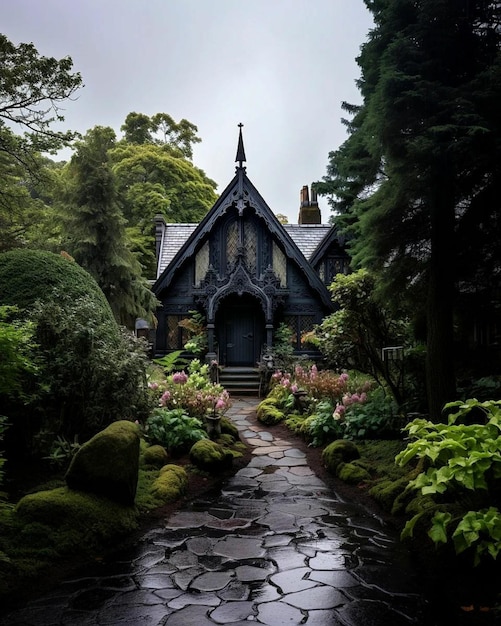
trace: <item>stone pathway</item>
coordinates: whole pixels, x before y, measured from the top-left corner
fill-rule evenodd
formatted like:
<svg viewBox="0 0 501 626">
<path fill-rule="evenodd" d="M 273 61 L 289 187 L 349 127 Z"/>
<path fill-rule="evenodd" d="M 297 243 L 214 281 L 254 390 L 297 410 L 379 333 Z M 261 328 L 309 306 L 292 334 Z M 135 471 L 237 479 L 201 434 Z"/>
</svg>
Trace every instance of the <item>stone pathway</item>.
<svg viewBox="0 0 501 626">
<path fill-rule="evenodd" d="M 0 620 L 3 626 L 104 626 L 111 625 L 192 626 L 261 624 L 272 626 L 305 624 L 309 626 L 433 626 L 426 601 L 418 592 L 419 586 L 407 557 L 396 539 L 380 521 L 355 504 L 340 501 L 309 468 L 304 453 L 248 419 L 258 403 L 255 398 L 238 398 L 228 414 L 246 440 L 255 447 L 251 462 L 228 481 L 220 494 L 205 501 L 199 500 L 169 516 L 164 525 L 146 533 L 141 542 L 80 578 L 69 580 L 51 593 Z"/>
</svg>

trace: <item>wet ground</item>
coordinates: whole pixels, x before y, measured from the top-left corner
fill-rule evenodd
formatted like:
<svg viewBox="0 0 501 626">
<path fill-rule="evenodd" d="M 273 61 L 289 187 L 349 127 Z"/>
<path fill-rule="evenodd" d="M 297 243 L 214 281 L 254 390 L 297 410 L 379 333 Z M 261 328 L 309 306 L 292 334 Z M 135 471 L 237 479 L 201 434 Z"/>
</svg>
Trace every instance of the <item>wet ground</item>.
<svg viewBox="0 0 501 626">
<path fill-rule="evenodd" d="M 76 578 L 67 580 L 51 593 L 0 619 L 1 626 L 101 626 L 125 624 L 133 626 L 208 626 L 213 624 L 287 626 L 303 624 L 310 626 L 439 626 L 456 624 L 455 619 L 439 622 L 433 617 L 434 612 L 421 589 L 419 578 L 406 552 L 390 529 L 380 520 L 361 506 L 341 501 L 309 467 L 304 452 L 249 419 L 257 404 L 256 398 L 242 398 L 235 401 L 228 415 L 237 426 L 243 438 L 254 447 L 252 461 L 226 483 L 223 490 L 177 511 L 157 527 L 146 532 L 139 542 Z"/>
</svg>

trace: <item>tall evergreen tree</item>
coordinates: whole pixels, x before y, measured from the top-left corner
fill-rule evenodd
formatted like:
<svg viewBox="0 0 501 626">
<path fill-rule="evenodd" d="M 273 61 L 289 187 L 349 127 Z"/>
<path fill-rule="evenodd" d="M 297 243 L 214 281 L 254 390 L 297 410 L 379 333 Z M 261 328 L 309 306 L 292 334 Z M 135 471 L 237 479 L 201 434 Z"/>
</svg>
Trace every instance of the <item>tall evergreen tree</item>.
<svg viewBox="0 0 501 626">
<path fill-rule="evenodd" d="M 136 317 L 152 317 L 157 303 L 146 280 L 141 277 L 142 267 L 128 246 L 125 230 L 125 220 L 118 204 L 115 180 L 109 161 L 108 152 L 115 144 L 115 134 L 112 129 L 98 126 L 88 131 L 83 140 L 77 144 L 76 151 L 64 173 L 65 189 L 61 214 L 65 227 L 66 238 L 65 245 L 68 252 L 95 278 L 108 300 L 117 321 L 131 327 Z"/>
<path fill-rule="evenodd" d="M 438 418 L 444 403 L 456 397 L 453 359 L 453 319 L 459 295 L 457 287 L 471 271 L 463 251 L 472 249 L 472 243 L 489 242 L 499 252 L 499 243 L 489 227 L 496 224 L 499 206 L 501 147 L 500 125 L 497 110 L 501 96 L 499 3 L 485 0 L 365 0 L 374 17 L 375 27 L 363 47 L 358 61 L 362 71 L 360 85 L 363 101 L 349 126 L 351 135 L 339 150 L 331 154 L 328 174 L 317 191 L 336 194 L 335 207 L 344 212 L 343 220 L 352 237 L 352 251 L 355 265 L 368 267 L 379 274 L 382 296 L 388 300 L 407 297 L 422 312 L 426 320 L 428 406 L 433 417 Z M 491 266 L 495 266 L 500 256 L 491 256 Z M 483 260 L 476 254 L 472 259 L 482 265 Z"/>
</svg>

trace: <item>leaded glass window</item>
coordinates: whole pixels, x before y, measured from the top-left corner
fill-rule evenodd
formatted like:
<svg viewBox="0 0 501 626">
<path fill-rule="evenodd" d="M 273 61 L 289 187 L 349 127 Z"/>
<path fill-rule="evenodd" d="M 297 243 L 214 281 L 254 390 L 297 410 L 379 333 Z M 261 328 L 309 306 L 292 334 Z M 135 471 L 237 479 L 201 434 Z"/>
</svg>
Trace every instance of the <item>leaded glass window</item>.
<svg viewBox="0 0 501 626">
<path fill-rule="evenodd" d="M 280 280 L 280 286 L 284 288 L 287 284 L 287 262 L 286 257 L 277 244 L 273 241 L 273 270 L 275 274 Z"/>
<path fill-rule="evenodd" d="M 208 240 L 196 254 L 195 267 L 195 286 L 199 287 L 202 281 L 205 277 L 207 273 L 209 265 L 209 245 Z"/>
<path fill-rule="evenodd" d="M 255 223 L 251 221 L 245 221 L 245 233 L 244 235 L 245 239 L 244 243 L 245 257 L 245 263 L 250 272 L 255 274 L 257 265 L 257 232 Z"/>
<path fill-rule="evenodd" d="M 186 317 L 182 315 L 166 315 L 166 350 L 177 350 L 182 349 L 187 340 L 186 331 L 185 329 L 179 326 L 179 322 Z"/>
<path fill-rule="evenodd" d="M 226 240 L 226 256 L 228 264 L 233 264 L 237 261 L 238 245 L 238 225 L 236 221 L 232 221 L 228 226 Z"/>
</svg>

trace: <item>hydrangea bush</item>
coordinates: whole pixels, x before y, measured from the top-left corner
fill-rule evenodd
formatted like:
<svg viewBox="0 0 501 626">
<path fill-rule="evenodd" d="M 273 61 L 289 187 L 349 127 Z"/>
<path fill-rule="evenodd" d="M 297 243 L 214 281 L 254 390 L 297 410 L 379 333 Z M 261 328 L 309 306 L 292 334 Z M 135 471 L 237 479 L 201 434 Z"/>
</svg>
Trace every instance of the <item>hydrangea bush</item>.
<svg viewBox="0 0 501 626">
<path fill-rule="evenodd" d="M 187 415 L 203 420 L 207 415 L 216 413 L 222 416 L 231 405 L 230 395 L 222 385 L 212 382 L 210 378 L 209 365 L 201 363 L 199 359 L 195 359 L 187 366 L 186 370 L 175 372 L 162 381 L 149 383 L 150 390 L 154 394 L 159 406 L 169 409 L 183 408 Z"/>
</svg>

